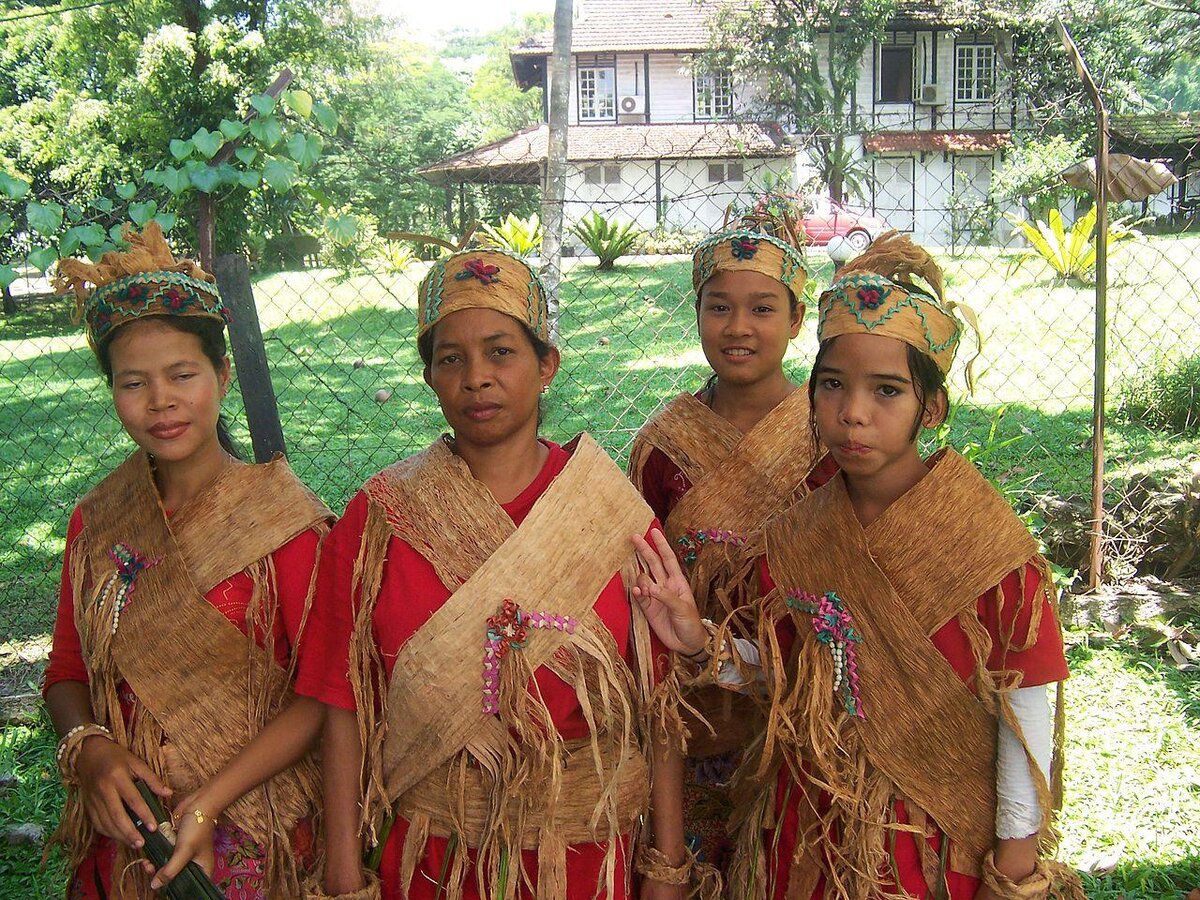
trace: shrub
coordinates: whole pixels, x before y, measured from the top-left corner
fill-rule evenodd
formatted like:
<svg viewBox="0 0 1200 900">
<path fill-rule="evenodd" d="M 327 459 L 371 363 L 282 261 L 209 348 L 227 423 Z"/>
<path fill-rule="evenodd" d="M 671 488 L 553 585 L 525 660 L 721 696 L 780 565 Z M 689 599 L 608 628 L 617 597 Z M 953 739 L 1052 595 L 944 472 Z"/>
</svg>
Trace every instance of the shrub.
<svg viewBox="0 0 1200 900">
<path fill-rule="evenodd" d="M 635 245 L 636 252 L 640 254 L 659 255 L 691 254 L 704 235 L 703 231 L 673 230 L 660 226 L 653 231 L 642 234 Z"/>
<path fill-rule="evenodd" d="M 521 257 L 531 256 L 540 249 L 542 242 L 542 230 L 539 216 L 535 212 L 526 219 L 521 219 L 510 213 L 500 225 L 496 226 L 486 223 L 481 223 L 480 228 L 486 239 L 486 244 L 504 249 Z"/>
<path fill-rule="evenodd" d="M 594 211 L 569 229 L 599 261 L 597 268 L 601 270 L 611 270 L 619 257 L 629 254 L 642 233 L 632 222 L 620 223 L 616 219 L 608 220 Z"/>
<path fill-rule="evenodd" d="M 1128 381 L 1122 386 L 1119 396 L 1119 412 L 1128 419 L 1153 427 L 1184 433 L 1200 431 L 1200 353 L 1168 363 L 1147 367 L 1138 375 Z"/>
</svg>

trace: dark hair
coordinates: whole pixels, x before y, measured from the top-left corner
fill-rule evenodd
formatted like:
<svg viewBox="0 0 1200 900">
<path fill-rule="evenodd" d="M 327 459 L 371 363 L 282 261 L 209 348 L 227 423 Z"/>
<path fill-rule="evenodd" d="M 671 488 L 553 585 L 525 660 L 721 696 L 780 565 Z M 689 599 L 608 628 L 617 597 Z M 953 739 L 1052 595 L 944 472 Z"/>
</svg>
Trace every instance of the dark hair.
<svg viewBox="0 0 1200 900">
<path fill-rule="evenodd" d="M 906 342 L 906 355 L 909 372 L 919 405 L 919 410 L 913 424 L 910 440 L 915 441 L 921 431 L 923 419 L 933 398 L 940 392 L 946 394 L 945 376 L 932 358 Z M 808 382 L 808 389 L 810 404 L 810 426 L 815 442 L 820 443 L 815 411 L 816 378 L 828 351 L 836 340 L 836 336 L 822 342 L 815 357 Z M 949 412 L 949 399 L 947 395 L 946 399 L 947 415 Z"/>
<path fill-rule="evenodd" d="M 218 372 L 228 356 L 223 325 L 208 317 L 159 315 L 154 317 L 155 321 L 180 332 L 197 336 L 203 353 Z M 113 329 L 96 349 L 96 357 L 110 389 L 114 383 L 110 349 L 113 338 L 121 332 Z M 245 458 L 232 437 L 224 414 L 219 414 L 216 428 L 218 440 L 223 450 L 240 461 Z"/>
</svg>

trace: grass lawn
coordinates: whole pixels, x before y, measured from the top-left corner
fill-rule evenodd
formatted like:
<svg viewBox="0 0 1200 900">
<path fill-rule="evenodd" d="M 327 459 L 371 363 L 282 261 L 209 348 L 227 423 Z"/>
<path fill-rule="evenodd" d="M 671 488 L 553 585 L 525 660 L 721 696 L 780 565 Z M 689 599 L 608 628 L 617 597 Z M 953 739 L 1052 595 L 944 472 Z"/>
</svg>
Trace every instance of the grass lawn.
<svg viewBox="0 0 1200 900">
<path fill-rule="evenodd" d="M 370 473 L 432 440 L 441 420 L 422 378 L 413 342 L 416 282 L 424 271 L 419 264 L 400 274 L 359 274 L 346 278 L 321 270 L 264 277 L 254 285 L 291 460 L 299 475 L 336 511 Z M 50 629 L 65 526 L 76 499 L 131 450 L 64 300 L 33 299 L 14 318 L 0 321 L 0 423 L 4 515 L 0 527 L 0 642 L 0 683 L 37 677 L 3 662 Z M 986 333 L 974 396 L 965 397 L 959 372 L 952 442 L 985 441 L 994 421 L 997 439 L 984 467 L 1014 489 L 1086 496 L 1089 482 L 1093 299 L 1091 289 L 1058 283 L 1040 262 L 1009 272 L 1010 254 L 985 248 L 945 262 L 950 295 L 976 309 Z M 1124 838 L 1128 866 L 1111 875 L 1112 897 L 1171 897 L 1148 886 L 1176 869 L 1200 888 L 1195 848 L 1200 846 L 1200 807 L 1193 787 L 1189 803 L 1174 787 L 1162 794 L 1181 800 L 1170 814 L 1137 793 L 1156 789 L 1165 760 L 1195 769 L 1200 730 L 1195 692 L 1185 698 L 1176 679 L 1119 650 L 1073 658 L 1077 675 L 1071 703 L 1079 752 L 1064 846 L 1071 862 Z M 676 391 L 700 387 L 708 371 L 696 341 L 687 258 L 640 259 L 605 274 L 583 261 L 569 264 L 562 290 L 561 339 L 563 369 L 547 399 L 544 434 L 562 439 L 586 428 L 620 459 L 644 419 Z M 1200 237 L 1158 237 L 1117 247 L 1110 263 L 1109 407 L 1114 409 L 1121 382 L 1145 368 L 1196 350 L 1200 312 Z M 0 799 L 2 815 L 44 816 L 54 790 L 39 772 L 46 767 L 47 738 L 42 730 L 8 729 L 0 743 L 0 772 L 17 767 L 21 789 Z M 1168 435 L 1115 419 L 1107 432 L 1109 471 L 1197 452 L 1200 439 Z M 1120 719 L 1119 733 L 1133 743 L 1117 754 L 1079 742 L 1100 737 L 1094 723 L 1107 714 Z M 19 851 L 1 850 L 0 895 L 24 896 L 5 877 L 33 878 Z M 811 310 L 788 366 L 801 379 L 816 347 Z M 832 265 L 814 254 L 814 282 L 827 285 Z M 1120 760 L 1122 772 L 1097 785 L 1102 760 Z M 230 404 L 237 434 L 247 437 L 237 393 Z M 1146 691 L 1158 691 L 1163 702 L 1145 703 Z M 380 389 L 392 392 L 387 402 L 375 402 Z M 1160 735 L 1176 735 L 1164 750 Z"/>
</svg>

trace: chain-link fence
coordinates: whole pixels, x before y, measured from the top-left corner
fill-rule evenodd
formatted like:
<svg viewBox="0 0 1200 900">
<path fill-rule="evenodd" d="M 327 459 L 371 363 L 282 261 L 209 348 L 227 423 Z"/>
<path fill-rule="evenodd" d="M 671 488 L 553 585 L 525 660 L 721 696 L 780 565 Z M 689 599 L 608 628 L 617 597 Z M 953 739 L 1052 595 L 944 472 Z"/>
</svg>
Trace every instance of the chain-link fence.
<svg viewBox="0 0 1200 900">
<path fill-rule="evenodd" d="M 949 295 L 976 310 L 985 336 L 973 394 L 955 371 L 952 418 L 944 435 L 1002 486 L 1068 570 L 1087 563 L 1093 461 L 1092 404 L 1097 372 L 1091 195 L 1071 188 L 1044 161 L 1066 146 L 1066 164 L 1089 158 L 1095 141 L 1087 122 L 1040 127 L 999 90 L 990 100 L 976 95 L 998 60 L 961 35 L 947 50 L 950 67 L 972 65 L 973 78 L 931 91 L 909 84 L 907 99 L 874 102 L 845 132 L 844 198 L 833 198 L 820 177 L 820 146 L 838 135 L 789 132 L 773 121 L 724 121 L 732 106 L 729 83 L 690 70 L 678 54 L 575 57 L 568 133 L 558 332 L 564 365 L 546 400 L 544 434 L 560 441 L 586 429 L 622 462 L 640 425 L 676 392 L 698 390 L 710 374 L 697 338 L 689 250 L 733 214 L 766 204 L 797 218 L 809 236 L 810 282 L 818 291 L 830 282 L 838 253 L 852 254 L 890 227 L 911 233 L 945 265 Z M 336 510 L 373 471 L 426 445 L 444 425 L 414 349 L 416 289 L 437 246 L 388 237 L 386 221 L 369 232 L 281 236 L 252 261 L 254 294 L 289 457 L 299 476 Z M 1115 118 L 1110 135 L 1114 149 L 1159 162 L 1176 179 L 1136 204 L 1115 207 L 1108 277 L 1107 434 L 1108 559 L 1114 576 L 1148 564 L 1178 574 L 1198 536 L 1186 513 L 1186 460 L 1195 459 L 1200 301 L 1200 176 L 1196 175 L 1200 127 L 1164 113 L 1159 119 Z M 10 689 L 36 677 L 17 661 L 44 659 L 67 521 L 76 500 L 131 451 L 66 299 L 52 295 L 40 255 L 14 267 L 0 337 L 5 517 L 0 552 L 0 673 Z M 474 235 L 538 257 L 549 129 L 543 125 L 407 175 L 444 190 L 445 212 L 428 230 L 459 234 L 480 218 L 492 227 Z M 40 197 L 107 231 L 129 215 L 128 207 L 100 209 L 88 198 Z M 810 296 L 808 319 L 785 364 L 796 381 L 804 379 L 816 345 Z M 228 400 L 237 436 L 250 447 L 239 392 Z M 690 109 L 665 122 L 669 103 Z"/>
</svg>

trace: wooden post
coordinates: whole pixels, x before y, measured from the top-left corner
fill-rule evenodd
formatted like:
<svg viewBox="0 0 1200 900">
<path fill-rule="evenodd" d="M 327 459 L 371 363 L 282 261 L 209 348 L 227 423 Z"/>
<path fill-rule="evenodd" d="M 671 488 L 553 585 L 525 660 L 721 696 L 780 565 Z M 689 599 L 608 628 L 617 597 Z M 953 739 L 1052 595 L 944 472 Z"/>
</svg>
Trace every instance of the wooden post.
<svg viewBox="0 0 1200 900">
<path fill-rule="evenodd" d="M 558 340 L 559 294 L 566 180 L 571 35 L 573 11 L 572 0 L 555 0 L 553 51 L 550 61 L 548 76 L 549 106 L 547 158 L 543 175 L 543 195 L 541 217 L 543 232 L 541 273 L 548 295 L 549 333 L 552 344 Z"/>
<path fill-rule="evenodd" d="M 213 269 L 223 301 L 233 315 L 229 330 L 238 379 L 250 429 L 255 459 L 259 463 L 268 461 L 277 453 L 287 453 L 251 284 L 248 260 L 239 254 L 225 254 L 213 260 Z"/>
<path fill-rule="evenodd" d="M 1103 570 L 1104 472 L 1105 463 L 1107 311 L 1108 189 L 1109 170 L 1108 113 L 1102 95 L 1069 31 L 1060 17 L 1056 22 L 1061 40 L 1096 111 L 1097 135 L 1095 202 L 1097 206 L 1095 282 L 1095 350 L 1094 357 L 1092 511 L 1090 527 L 1089 588 L 1093 590 L 1100 586 Z"/>
</svg>

